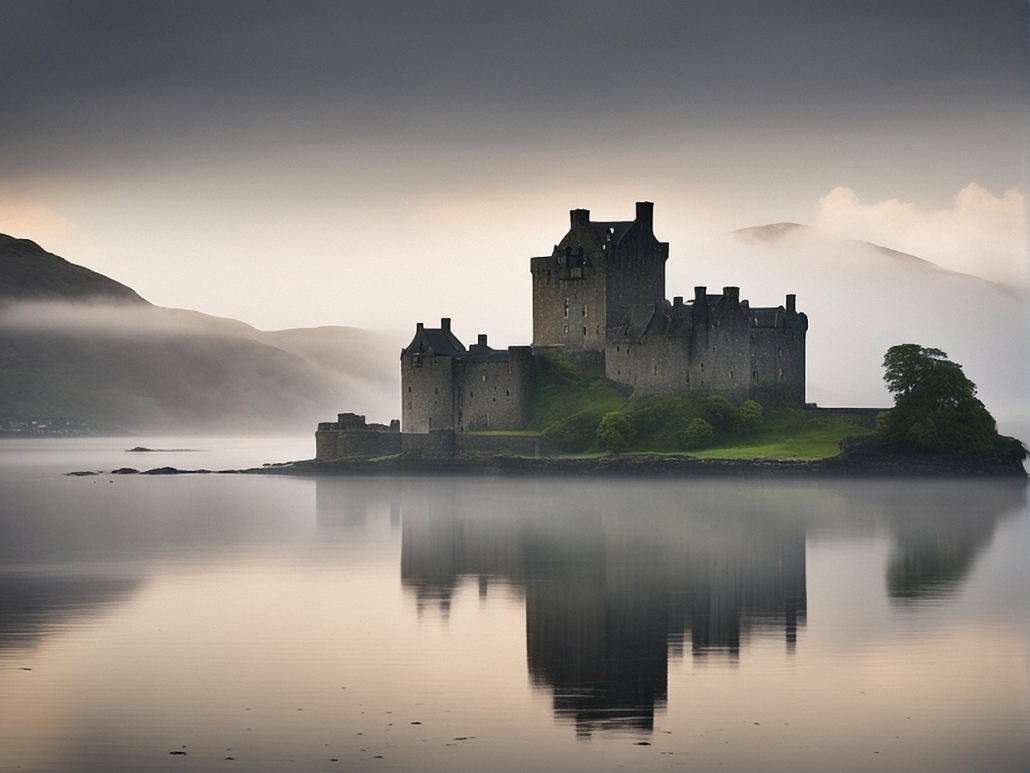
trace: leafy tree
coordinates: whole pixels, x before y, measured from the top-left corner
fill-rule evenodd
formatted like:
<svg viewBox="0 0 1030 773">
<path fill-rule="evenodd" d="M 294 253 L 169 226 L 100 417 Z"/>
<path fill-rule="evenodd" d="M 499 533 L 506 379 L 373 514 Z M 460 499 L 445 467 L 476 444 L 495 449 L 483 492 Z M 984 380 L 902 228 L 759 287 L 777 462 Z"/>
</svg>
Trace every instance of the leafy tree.
<svg viewBox="0 0 1030 773">
<path fill-rule="evenodd" d="M 959 450 L 996 447 L 1002 440 L 996 430 L 994 419 L 976 396 L 976 385 L 965 376 L 960 365 L 949 360 L 943 351 L 914 344 L 901 344 L 890 348 L 883 359 L 884 379 L 895 400 L 895 406 L 878 418 L 878 431 L 888 442 L 928 450 Z"/>
<path fill-rule="evenodd" d="M 763 425 L 763 408 L 757 401 L 751 400 L 746 400 L 740 407 L 738 416 L 740 428 L 743 432 L 748 433 L 753 432 Z"/>
<path fill-rule="evenodd" d="M 613 453 L 619 453 L 627 447 L 635 435 L 635 429 L 633 419 L 628 413 L 621 411 L 612 411 L 603 416 L 597 426 L 597 437 L 602 446 L 607 450 Z"/>
<path fill-rule="evenodd" d="M 715 438 L 715 430 L 709 422 L 701 418 L 695 418 L 688 425 L 681 435 L 681 444 L 686 449 L 698 449 L 711 445 Z"/>
<path fill-rule="evenodd" d="M 738 417 L 738 409 L 727 399 L 718 395 L 711 395 L 706 398 L 702 408 L 703 417 L 712 427 L 716 431 L 720 433 L 730 433 L 736 428 Z"/>
</svg>

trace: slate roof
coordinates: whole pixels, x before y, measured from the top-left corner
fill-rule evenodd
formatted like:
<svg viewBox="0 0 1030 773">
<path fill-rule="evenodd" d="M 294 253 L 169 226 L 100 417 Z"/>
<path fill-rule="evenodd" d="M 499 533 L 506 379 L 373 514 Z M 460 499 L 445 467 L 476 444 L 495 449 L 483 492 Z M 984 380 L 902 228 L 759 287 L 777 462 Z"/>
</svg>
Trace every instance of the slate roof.
<svg viewBox="0 0 1030 773">
<path fill-rule="evenodd" d="M 443 354 L 450 355 L 462 353 L 466 351 L 465 347 L 455 335 L 448 330 L 440 329 L 431 329 L 424 329 L 429 346 L 433 349 L 436 354 Z"/>
<path fill-rule="evenodd" d="M 601 241 L 604 242 L 610 239 L 613 244 L 617 244 L 623 237 L 629 229 L 634 223 L 634 221 L 610 221 L 604 222 L 594 221 L 590 221 L 590 224 Z"/>
</svg>

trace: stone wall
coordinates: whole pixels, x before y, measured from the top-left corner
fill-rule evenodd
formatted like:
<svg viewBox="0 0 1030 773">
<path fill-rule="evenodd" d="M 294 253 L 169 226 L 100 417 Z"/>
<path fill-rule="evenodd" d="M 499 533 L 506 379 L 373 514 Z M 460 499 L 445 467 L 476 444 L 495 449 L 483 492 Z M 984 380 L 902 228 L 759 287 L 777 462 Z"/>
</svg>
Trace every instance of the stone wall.
<svg viewBox="0 0 1030 773">
<path fill-rule="evenodd" d="M 401 425 L 404 432 L 426 433 L 431 429 L 454 428 L 455 421 L 454 358 L 446 355 L 408 353 L 401 357 L 402 400 Z"/>
<path fill-rule="evenodd" d="M 400 453 L 402 445 L 400 432 L 385 432 L 369 429 L 350 429 L 346 430 L 334 429 L 323 429 L 321 424 L 315 436 L 316 444 L 316 460 L 323 461 L 335 459 L 387 456 Z"/>
<path fill-rule="evenodd" d="M 752 330 L 751 351 L 751 397 L 759 402 L 788 401 L 804 403 L 806 394 L 805 349 L 806 330 L 799 328 L 756 328 Z"/>
<path fill-rule="evenodd" d="M 454 388 L 457 408 L 455 426 L 459 430 L 500 429 L 520 429 L 525 427 L 529 418 L 530 401 L 535 379 L 535 371 L 531 347 L 511 347 L 505 352 L 490 350 L 480 355 L 479 347 L 473 346 L 468 357 L 457 359 Z"/>
</svg>

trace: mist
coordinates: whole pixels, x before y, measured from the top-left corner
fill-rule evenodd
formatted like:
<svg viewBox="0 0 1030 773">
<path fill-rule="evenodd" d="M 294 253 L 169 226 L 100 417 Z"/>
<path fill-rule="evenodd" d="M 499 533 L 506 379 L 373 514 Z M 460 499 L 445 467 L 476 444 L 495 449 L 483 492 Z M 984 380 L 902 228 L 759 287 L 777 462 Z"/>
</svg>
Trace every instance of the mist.
<svg viewBox="0 0 1030 773">
<path fill-rule="evenodd" d="M 384 421 L 396 416 L 399 393 L 395 359 L 399 345 L 396 336 L 343 327 L 261 331 L 237 321 L 177 309 L 109 304 L 50 302 L 14 302 L 0 305 L 0 411 L 13 415 L 82 417 L 101 432 L 147 432 L 259 434 L 308 434 L 319 421 L 332 420 L 339 411 L 352 410 L 367 413 L 370 419 Z"/>
<path fill-rule="evenodd" d="M 807 400 L 829 406 L 890 407 L 893 403 L 882 380 L 882 359 L 889 346 L 908 342 L 944 350 L 979 388 L 978 395 L 998 421 L 1000 432 L 1029 440 L 1026 394 L 1030 391 L 1029 341 L 1026 288 L 995 282 L 945 269 L 930 261 L 863 242 L 836 238 L 804 226 L 781 223 L 696 242 L 689 249 L 700 257 L 696 260 L 669 262 L 667 293 L 688 296 L 696 283 L 715 288 L 737 284 L 753 307 L 783 305 L 785 293 L 797 294 L 797 308 L 808 315 L 807 354 Z"/>
</svg>

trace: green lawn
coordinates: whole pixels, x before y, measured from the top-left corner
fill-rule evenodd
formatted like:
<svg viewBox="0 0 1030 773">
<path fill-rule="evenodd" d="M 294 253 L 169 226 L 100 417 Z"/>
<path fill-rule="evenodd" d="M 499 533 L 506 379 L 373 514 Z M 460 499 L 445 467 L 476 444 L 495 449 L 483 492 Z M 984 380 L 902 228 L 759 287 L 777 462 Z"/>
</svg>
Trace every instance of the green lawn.
<svg viewBox="0 0 1030 773">
<path fill-rule="evenodd" d="M 763 423 L 748 433 L 726 428 L 718 433 L 712 445 L 703 449 L 686 450 L 681 436 L 691 420 L 704 416 L 704 396 L 679 397 L 675 396 L 629 398 L 624 390 L 599 374 L 583 373 L 565 361 L 545 362 L 540 369 L 530 428 L 566 453 L 578 455 L 604 453 L 596 434 L 598 422 L 610 411 L 626 412 L 631 418 L 636 431 L 623 453 L 685 454 L 701 458 L 765 458 L 795 460 L 811 460 L 835 456 L 844 437 L 870 433 L 870 429 L 854 424 L 846 418 L 816 415 L 795 404 L 770 404 L 763 406 Z"/>
</svg>

